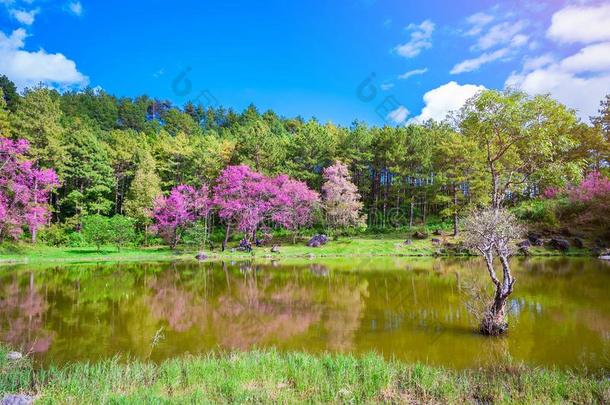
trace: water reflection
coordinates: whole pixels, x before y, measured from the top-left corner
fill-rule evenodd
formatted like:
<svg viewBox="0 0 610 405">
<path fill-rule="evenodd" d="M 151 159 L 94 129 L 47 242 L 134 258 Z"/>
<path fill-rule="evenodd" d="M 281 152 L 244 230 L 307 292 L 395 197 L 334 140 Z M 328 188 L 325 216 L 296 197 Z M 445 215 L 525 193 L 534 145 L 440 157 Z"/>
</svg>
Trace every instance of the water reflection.
<svg viewBox="0 0 610 405">
<path fill-rule="evenodd" d="M 409 361 L 420 361 L 454 367 L 469 367 L 487 364 L 498 359 L 521 361 L 536 365 L 597 368 L 609 366 L 610 350 L 610 268 L 593 259 L 538 259 L 516 260 L 514 264 L 519 286 L 509 304 L 512 326 L 509 336 L 502 339 L 485 339 L 475 333 L 472 320 L 465 308 L 466 286 L 473 282 L 487 282 L 480 262 L 462 260 L 378 258 L 374 259 L 284 263 L 280 260 L 268 263 L 247 262 L 227 263 L 84 265 L 34 269 L 24 265 L 4 268 L 0 276 L 0 338 L 14 347 L 33 353 L 43 362 L 60 363 L 77 360 L 95 360 L 119 354 L 156 361 L 186 353 L 204 353 L 215 348 L 238 349 L 273 346 L 281 350 L 376 352 Z M 154 344 L 162 330 L 164 338 Z"/>
</svg>

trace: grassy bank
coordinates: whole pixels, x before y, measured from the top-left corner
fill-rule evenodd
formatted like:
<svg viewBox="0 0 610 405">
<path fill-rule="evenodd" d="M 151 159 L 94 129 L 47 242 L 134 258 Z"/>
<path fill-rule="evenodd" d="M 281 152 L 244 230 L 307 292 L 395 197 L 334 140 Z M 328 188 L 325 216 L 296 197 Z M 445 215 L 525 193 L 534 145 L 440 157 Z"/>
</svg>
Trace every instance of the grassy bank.
<svg viewBox="0 0 610 405">
<path fill-rule="evenodd" d="M 275 351 L 259 351 L 174 359 L 158 365 L 140 362 L 122 363 L 114 359 L 96 364 L 73 364 L 62 368 L 34 369 L 28 359 L 13 361 L 6 360 L 6 349 L 0 349 L 0 394 L 26 394 L 36 397 L 38 403 L 245 403 L 295 403 L 299 402 L 366 403 L 376 402 L 413 403 L 608 403 L 610 399 L 610 380 L 605 376 L 585 376 L 568 372 L 513 366 L 467 371 L 453 371 L 418 364 L 411 365 L 385 360 L 375 354 L 357 358 L 349 355 L 329 355 L 315 356 L 303 353 L 282 354 Z"/>
<path fill-rule="evenodd" d="M 270 246 L 255 248 L 249 253 L 229 249 L 222 253 L 217 249 L 212 252 L 205 252 L 213 259 L 234 259 L 259 257 L 263 258 L 282 257 L 335 257 L 358 256 L 417 256 L 456 255 L 454 251 L 432 243 L 432 237 L 422 240 L 413 239 L 411 244 L 403 244 L 408 235 L 388 234 L 352 237 L 344 237 L 318 248 L 307 247 L 304 240 L 294 244 L 287 242 L 280 244 L 278 253 L 272 253 Z M 116 247 L 108 246 L 98 250 L 92 247 L 84 248 L 60 248 L 37 245 L 22 244 L 18 245 L 6 245 L 0 248 L 0 263 L 76 262 L 148 260 L 150 261 L 165 260 L 193 260 L 197 252 L 195 248 L 181 247 L 176 252 L 166 247 L 128 248 L 118 251 Z M 571 255 L 580 256 L 590 254 L 588 249 L 571 249 L 565 253 L 534 246 L 529 252 L 535 256 L 560 255 Z M 458 242 L 452 237 L 444 236 L 442 242 L 453 243 Z"/>
</svg>

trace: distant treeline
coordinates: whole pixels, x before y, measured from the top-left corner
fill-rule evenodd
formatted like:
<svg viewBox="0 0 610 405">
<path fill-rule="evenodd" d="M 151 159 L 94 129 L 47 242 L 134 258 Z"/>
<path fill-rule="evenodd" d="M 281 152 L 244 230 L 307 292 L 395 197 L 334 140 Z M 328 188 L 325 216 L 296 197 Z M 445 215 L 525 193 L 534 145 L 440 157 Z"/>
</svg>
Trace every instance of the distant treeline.
<svg viewBox="0 0 610 405">
<path fill-rule="evenodd" d="M 526 155 L 501 156 L 501 162 L 523 158 L 523 167 L 504 171 L 501 176 L 515 176 L 502 191 L 502 198 L 513 204 L 536 197 L 549 188 L 560 188 L 580 181 L 589 171 L 605 171 L 610 154 L 610 95 L 601 103 L 600 112 L 591 125 L 578 120 L 573 111 L 547 97 L 535 98 L 516 92 L 495 92 L 511 112 L 510 102 L 525 108 L 514 108 L 514 115 L 540 108 L 539 120 L 546 120 L 540 131 L 556 131 L 557 144 L 539 144 L 539 138 L 527 135 L 528 126 L 538 125 L 535 110 L 532 116 L 495 116 L 496 122 L 486 122 L 483 116 L 474 128 L 468 111 L 457 112 L 445 122 L 376 127 L 356 120 L 349 126 L 280 116 L 271 110 L 262 112 L 252 105 L 240 112 L 220 107 L 209 107 L 188 103 L 182 107 L 144 95 L 136 98 L 120 98 L 92 89 L 62 93 L 43 87 L 25 90 L 21 95 L 6 77 L 1 77 L 0 131 L 3 137 L 28 140 L 31 146 L 28 157 L 40 167 L 53 168 L 57 173 L 61 185 L 51 197 L 52 221 L 78 224 L 80 217 L 93 214 L 137 216 L 137 209 L 149 204 L 154 194 L 166 193 L 180 183 L 195 186 L 211 183 L 227 165 L 246 164 L 259 173 L 271 176 L 283 173 L 305 182 L 314 190 L 320 190 L 323 170 L 337 160 L 346 163 L 362 198 L 370 226 L 407 226 L 431 216 L 452 218 L 458 207 L 493 197 L 486 165 L 485 145 L 472 136 L 461 136 L 467 131 L 486 131 L 499 137 L 512 131 L 523 131 L 524 136 L 510 141 L 520 143 L 520 150 L 550 148 L 548 164 L 529 166 Z M 496 139 L 493 148 L 503 148 L 503 139 Z M 471 107 L 484 111 L 486 107 L 472 103 Z"/>
</svg>

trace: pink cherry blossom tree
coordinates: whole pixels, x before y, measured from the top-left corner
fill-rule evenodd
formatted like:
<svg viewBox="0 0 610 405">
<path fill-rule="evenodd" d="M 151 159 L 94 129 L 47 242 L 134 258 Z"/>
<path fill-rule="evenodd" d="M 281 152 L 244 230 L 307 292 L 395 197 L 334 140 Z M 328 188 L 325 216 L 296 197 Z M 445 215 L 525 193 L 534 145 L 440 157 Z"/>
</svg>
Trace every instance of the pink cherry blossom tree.
<svg viewBox="0 0 610 405">
<path fill-rule="evenodd" d="M 0 241 L 8 237 L 17 240 L 22 234 L 25 227 L 30 231 L 33 243 L 35 243 L 38 229 L 49 221 L 50 211 L 48 203 L 51 192 L 59 186 L 58 177 L 54 170 L 37 168 L 33 162 L 25 159 L 24 154 L 29 150 L 29 143 L 25 140 L 12 140 L 0 137 Z"/>
<path fill-rule="evenodd" d="M 232 230 L 233 229 L 243 232 L 247 240 L 254 236 L 260 225 L 267 219 L 271 217 L 274 199 L 277 193 L 276 186 L 269 178 L 252 170 L 247 165 L 227 166 L 220 174 L 216 181 L 213 201 L 219 216 L 226 223 L 226 228 L 224 246 L 227 242 Z"/>
<path fill-rule="evenodd" d="M 325 211 L 327 224 L 331 231 L 335 231 L 338 229 L 353 226 L 360 226 L 364 224 L 365 218 L 359 213 L 363 206 L 357 188 L 351 181 L 347 166 L 338 161 L 324 170 L 323 175 L 325 182 L 322 187 L 323 204 Z"/>
<path fill-rule="evenodd" d="M 165 242 L 169 244 L 172 249 L 175 249 L 187 227 L 198 220 L 207 218 L 211 207 L 211 201 L 209 197 L 209 188 L 205 185 L 197 189 L 191 186 L 185 185 L 178 185 L 172 189 L 168 196 L 160 196 L 156 198 L 153 204 L 152 216 L 154 223 L 151 230 L 161 236 Z"/>
<path fill-rule="evenodd" d="M 313 214 L 316 207 L 319 203 L 319 194 L 311 189 L 303 182 L 291 179 L 286 175 L 279 175 L 272 181 L 276 184 L 274 188 L 276 193 L 273 202 L 272 220 L 281 226 L 293 232 L 293 243 L 295 243 L 298 233 L 301 228 L 311 224 L 313 220 Z"/>
<path fill-rule="evenodd" d="M 572 201 L 581 202 L 587 202 L 606 195 L 610 195 L 610 180 L 597 171 L 593 171 L 584 178 L 579 185 L 571 188 L 568 191 L 569 196 Z"/>
</svg>

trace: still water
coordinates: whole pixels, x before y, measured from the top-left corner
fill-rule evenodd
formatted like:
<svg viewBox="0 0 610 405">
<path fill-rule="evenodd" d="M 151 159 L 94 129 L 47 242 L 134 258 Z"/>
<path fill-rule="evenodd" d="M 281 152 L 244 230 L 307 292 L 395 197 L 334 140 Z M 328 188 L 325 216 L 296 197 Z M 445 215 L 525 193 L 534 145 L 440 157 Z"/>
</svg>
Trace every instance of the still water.
<svg viewBox="0 0 610 405">
<path fill-rule="evenodd" d="M 597 259 L 514 259 L 513 265 L 517 280 L 510 304 L 510 332 L 505 338 L 485 338 L 475 333 L 475 323 L 467 308 L 474 286 L 488 283 L 486 274 L 479 260 L 376 258 L 270 262 L 148 263 L 84 265 L 64 265 L 52 267 L 13 266 L 0 268 L 0 340 L 31 354 L 42 364 L 54 364 L 119 356 L 157 361 L 188 353 L 195 354 L 218 350 L 275 347 L 281 350 L 303 350 L 314 353 L 329 351 L 359 353 L 374 351 L 387 357 L 457 368 L 481 366 L 497 360 L 517 361 L 532 365 L 595 369 L 610 368 L 610 264 Z"/>
</svg>

